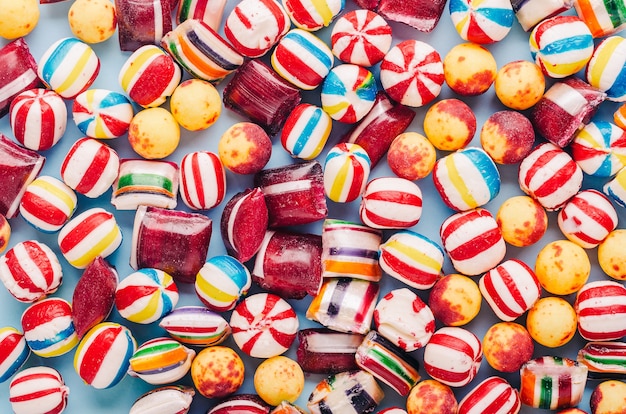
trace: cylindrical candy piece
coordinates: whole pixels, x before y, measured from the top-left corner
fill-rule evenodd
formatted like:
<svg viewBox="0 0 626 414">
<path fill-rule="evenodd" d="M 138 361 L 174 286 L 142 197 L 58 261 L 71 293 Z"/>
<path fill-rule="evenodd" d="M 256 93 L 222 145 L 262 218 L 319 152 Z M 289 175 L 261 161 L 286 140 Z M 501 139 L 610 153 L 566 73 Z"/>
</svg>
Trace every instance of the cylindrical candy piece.
<svg viewBox="0 0 626 414">
<path fill-rule="evenodd" d="M 115 304 L 121 316 L 129 321 L 142 324 L 148 324 L 158 320 L 172 311 L 178 302 L 179 295 L 178 290 L 171 276 L 165 272 L 161 270 L 149 268 L 143 268 L 129 275 L 118 284 L 115 295 Z"/>
<path fill-rule="evenodd" d="M 626 335 L 626 287 L 615 281 L 601 280 L 587 283 L 578 292 L 574 306 L 578 319 L 578 331 L 583 338 L 589 341 L 607 341 L 620 339 Z"/>
<path fill-rule="evenodd" d="M 210 257 L 198 272 L 195 282 L 195 291 L 202 302 L 210 309 L 220 312 L 226 311 L 234 309 L 240 298 L 246 294 L 251 285 L 251 275 L 246 267 L 233 257 L 225 255 Z"/>
<path fill-rule="evenodd" d="M 572 197 L 558 213 L 558 225 L 562 232 L 568 239 L 584 248 L 590 249 L 597 246 L 617 227 L 618 221 L 618 216 L 616 211 L 609 199 L 602 193 L 594 189 L 587 189 L 581 191 Z"/>
<path fill-rule="evenodd" d="M 141 205 L 172 209 L 176 207 L 179 182 L 179 168 L 177 164 L 171 161 L 138 159 L 121 159 L 118 174 L 113 184 L 111 203 L 119 210 L 131 210 L 136 209 Z"/>
<path fill-rule="evenodd" d="M 321 1 L 311 0 L 283 0 L 282 4 L 294 25 L 301 29 L 309 31 L 315 31 L 330 25 L 332 21 L 343 9 L 345 5 L 345 0 L 325 0 Z"/>
<path fill-rule="evenodd" d="M 324 189 L 328 198 L 338 203 L 345 203 L 353 201 L 359 197 L 364 190 L 367 183 L 370 172 L 370 159 L 366 151 L 358 144 L 341 143 L 334 146 L 327 155 L 324 167 Z"/>
<path fill-rule="evenodd" d="M 210 310 L 203 306 L 184 306 L 175 309 L 170 313 L 161 319 L 159 326 L 167 331 L 170 336 L 182 343 L 188 345 L 205 347 L 219 344 L 229 336 L 231 332 L 231 328 L 225 319 L 220 315 Z"/>
<path fill-rule="evenodd" d="M 465 386 L 473 380 L 481 365 L 483 355 L 481 342 L 471 331 L 458 327 L 443 327 L 435 332 L 425 347 L 424 356 L 424 367 L 426 371 L 432 378 L 452 387 L 458 387 Z"/>
<path fill-rule="evenodd" d="M 167 413 L 179 413 L 183 414 L 187 413 L 190 408 L 195 392 L 192 387 L 180 385 L 170 385 L 157 388 L 149 391 L 140 396 L 133 404 L 129 410 L 129 414 L 144 414 L 156 410 L 161 410 Z"/>
<path fill-rule="evenodd" d="M 593 121 L 588 124 L 577 133 L 570 145 L 571 153 L 572 157 L 581 168 L 584 173 L 596 177 L 612 177 L 621 169 L 626 165 L 626 131 L 612 123 L 604 121 Z"/>
<path fill-rule="evenodd" d="M 573 2 L 577 14 L 585 23 L 589 27 L 594 38 L 599 38 L 621 31 L 626 25 L 626 14 L 623 8 L 623 4 L 621 1 L 609 0 L 576 0 Z"/>
<path fill-rule="evenodd" d="M 187 374 L 196 355 L 195 351 L 170 338 L 161 337 L 150 340 L 142 344 L 135 352 L 129 360 L 130 368 L 128 372 L 131 376 L 138 377 L 150 384 L 155 385 L 165 384 L 177 381 Z"/>
<path fill-rule="evenodd" d="M 534 408 L 549 409 L 554 410 L 573 407 L 579 404 L 582 400 L 587 378 L 587 367 L 567 358 L 545 356 L 530 361 L 523 365 L 520 371 L 521 382 L 520 389 L 520 397 L 523 404 Z"/>
<path fill-rule="evenodd" d="M 27 360 L 30 354 L 30 349 L 27 344 L 23 334 L 13 327 L 0 328 L 0 383 L 4 382 L 7 380 L 17 372 Z"/>
<path fill-rule="evenodd" d="M 626 101 L 626 39 L 619 36 L 611 36 L 601 41 L 596 47 L 587 66 L 585 73 L 588 83 L 593 86 L 607 93 L 607 99 L 618 102 L 622 102 Z"/>
<path fill-rule="evenodd" d="M 183 202 L 190 208 L 196 210 L 208 210 L 217 206 L 223 201 L 226 193 L 226 177 L 224 168 L 218 156 L 212 152 L 204 151 L 198 151 L 185 155 L 181 161 L 180 166 L 180 192 Z"/>
<path fill-rule="evenodd" d="M 92 138 L 109 139 L 118 137 L 126 133 L 134 114 L 132 106 L 128 99 L 124 95 L 117 92 L 101 89 L 88 89 L 75 98 L 72 108 L 73 119 L 80 131 L 84 134 Z"/>
<path fill-rule="evenodd" d="M 355 358 L 355 354 L 364 337 L 362 334 L 340 332 L 326 328 L 309 328 L 299 330 L 297 335 L 298 341 L 298 346 L 296 352 L 298 362 L 306 373 L 331 374 L 357 369 Z"/>
<path fill-rule="evenodd" d="M 500 41 L 508 34 L 512 27 L 514 15 L 510 0 L 492 0 L 477 2 L 470 0 L 451 0 L 449 6 L 450 16 L 455 27 L 462 39 L 473 43 L 484 44 L 488 44 Z"/>
<path fill-rule="evenodd" d="M 411 181 L 397 177 L 379 177 L 369 182 L 363 193 L 359 211 L 361 221 L 369 227 L 381 229 L 400 229 L 412 227 L 418 223 L 422 212 L 422 193 L 419 187 Z"/>
<path fill-rule="evenodd" d="M 573 4 L 573 0 L 512 0 L 511 3 L 517 19 L 524 31 L 528 32 L 537 24 L 543 20 L 561 13 L 571 8 Z"/>
<path fill-rule="evenodd" d="M 306 103 L 302 103 L 297 106 L 289 115 L 286 120 L 281 135 L 281 143 L 284 149 L 294 157 L 306 160 L 310 160 L 317 157 L 323 149 L 330 134 L 332 127 L 332 120 L 328 114 L 320 107 Z"/>
<path fill-rule="evenodd" d="M 377 383 L 373 375 L 368 372 L 361 370 L 354 370 L 331 375 L 317 384 L 311 393 L 308 400 L 307 407 L 311 414 L 330 414 L 334 413 L 339 414 L 352 414 L 369 413 L 373 412 L 384 397 L 384 392 Z"/>
<path fill-rule="evenodd" d="M 341 64 L 331 69 L 329 73 L 322 84 L 321 101 L 322 107 L 333 119 L 343 123 L 353 124 L 364 118 L 374 105 L 377 89 L 376 83 L 372 72 L 360 66 L 352 64 Z"/>
<path fill-rule="evenodd" d="M 72 320 L 71 310 L 71 306 L 69 302 L 61 298 L 46 298 L 31 305 L 23 312 L 21 320 L 22 327 L 26 341 L 32 352 L 41 357 L 47 358 L 62 355 L 72 350 L 78 344 L 78 338 L 76 334 Z"/>
<path fill-rule="evenodd" d="M 344 62 L 366 67 L 370 67 L 381 61 L 389 50 L 392 42 L 392 29 L 381 16 L 372 11 L 360 9 L 347 12 L 334 22 L 331 38 L 332 52 L 339 59 Z"/>
<path fill-rule="evenodd" d="M 46 233 L 50 233 L 58 231 L 69 221 L 75 210 L 77 205 L 77 197 L 73 190 L 62 181 L 51 176 L 40 176 L 27 186 L 26 190 L 20 202 L 20 213 L 27 222 L 39 230 Z"/>
<path fill-rule="evenodd" d="M 577 353 L 577 361 L 588 367 L 588 377 L 591 379 L 624 379 L 626 376 L 626 343 L 622 342 L 596 341 L 589 342 Z"/>
<path fill-rule="evenodd" d="M 172 26 L 171 11 L 175 5 L 175 1 L 165 0 L 115 0 L 116 12 L 118 27 L 119 46 L 122 51 L 134 51 L 144 45 L 151 44 L 158 44 L 164 34 L 172 30 Z"/>
<path fill-rule="evenodd" d="M 518 413 L 521 408 L 521 401 L 518 391 L 511 386 L 505 379 L 493 376 L 484 380 L 472 389 L 459 403 L 458 414 L 480 414 L 484 413 L 497 414 L 513 414 Z"/>
<path fill-rule="evenodd" d="M 54 368 L 42 366 L 35 366 L 25 369 L 16 375 L 11 382 L 9 390 L 9 401 L 15 414 L 47 413 L 48 414 L 61 414 L 65 409 L 70 390 L 66 385 L 60 373 Z"/>
</svg>

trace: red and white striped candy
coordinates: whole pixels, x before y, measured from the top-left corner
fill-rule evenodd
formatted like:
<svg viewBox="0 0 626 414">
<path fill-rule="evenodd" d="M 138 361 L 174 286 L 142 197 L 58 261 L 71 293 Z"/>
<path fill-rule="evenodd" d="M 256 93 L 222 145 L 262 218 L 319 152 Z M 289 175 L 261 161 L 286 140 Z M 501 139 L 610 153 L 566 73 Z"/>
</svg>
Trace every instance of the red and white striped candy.
<svg viewBox="0 0 626 414">
<path fill-rule="evenodd" d="M 42 151 L 50 149 L 58 142 L 65 132 L 67 123 L 67 110 L 64 100 L 54 91 L 43 89 L 34 89 L 23 92 L 13 99 L 10 108 L 10 124 L 16 139 L 27 148 L 38 151 Z"/>
<path fill-rule="evenodd" d="M 389 50 L 392 42 L 392 29 L 381 16 L 369 10 L 353 10 L 345 14 L 335 22 L 331 35 L 332 53 L 343 62 L 369 67 L 381 61 Z"/>
<path fill-rule="evenodd" d="M 578 331 L 583 338 L 589 341 L 609 341 L 619 339 L 626 335 L 626 287 L 616 281 L 594 281 L 583 286 L 576 297 L 574 308 L 578 317 Z"/>
<path fill-rule="evenodd" d="M 27 344 L 23 334 L 13 327 L 4 327 L 0 329 L 0 383 L 4 382 L 17 372 L 27 360 L 30 354 L 30 349 Z"/>
<path fill-rule="evenodd" d="M 486 413 L 493 414 L 517 414 L 521 408 L 521 400 L 517 390 L 512 387 L 505 379 L 493 376 L 486 379 L 471 390 L 459 403 L 458 414 L 482 414 Z"/>
<path fill-rule="evenodd" d="M 568 239 L 584 248 L 589 249 L 596 247 L 617 227 L 618 221 L 618 216 L 616 211 L 609 199 L 599 191 L 591 189 L 581 191 L 569 200 L 565 206 L 561 209 L 558 215 L 558 225 L 563 233 Z"/>
<path fill-rule="evenodd" d="M 419 187 L 411 181 L 397 177 L 381 177 L 373 180 L 368 183 L 363 194 L 359 214 L 362 222 L 369 227 L 381 229 L 402 229 L 411 227 L 419 222 L 422 211 L 422 193 Z"/>
<path fill-rule="evenodd" d="M 212 152 L 204 151 L 197 151 L 184 156 L 181 162 L 180 171 L 181 196 L 184 203 L 190 208 L 196 210 L 207 210 L 217 206 L 223 201 L 226 191 L 226 178 L 224 168 L 218 156 Z"/>
<path fill-rule="evenodd" d="M 282 3 L 291 20 L 295 26 L 308 31 L 315 31 L 320 29 L 329 25 L 332 21 L 343 9 L 345 5 L 345 0 L 283 0 Z"/>
<path fill-rule="evenodd" d="M 31 304 L 22 314 L 21 321 L 25 339 L 32 352 L 41 357 L 47 358 L 63 355 L 71 351 L 78 344 L 78 339 L 73 323 L 71 306 L 69 302 L 64 299 L 57 297 L 50 297 Z"/>
<path fill-rule="evenodd" d="M 50 176 L 40 176 L 29 184 L 20 202 L 20 213 L 27 222 L 43 232 L 51 233 L 60 230 L 72 216 L 77 206 L 77 197 L 73 190 L 60 180 Z"/>
<path fill-rule="evenodd" d="M 63 412 L 66 406 L 69 389 L 65 384 L 61 375 L 55 368 L 40 366 L 35 366 L 23 370 L 16 375 L 10 383 L 9 394 L 9 398 L 13 411 L 18 414 L 36 413 L 59 414 Z"/>
<path fill-rule="evenodd" d="M 446 219 L 441 225 L 440 234 L 443 245 L 448 254 L 455 269 L 460 273 L 471 276 L 483 273 L 493 268 L 501 262 L 506 253 L 506 246 L 497 222 L 489 211 L 481 208 L 457 213 Z"/>
</svg>

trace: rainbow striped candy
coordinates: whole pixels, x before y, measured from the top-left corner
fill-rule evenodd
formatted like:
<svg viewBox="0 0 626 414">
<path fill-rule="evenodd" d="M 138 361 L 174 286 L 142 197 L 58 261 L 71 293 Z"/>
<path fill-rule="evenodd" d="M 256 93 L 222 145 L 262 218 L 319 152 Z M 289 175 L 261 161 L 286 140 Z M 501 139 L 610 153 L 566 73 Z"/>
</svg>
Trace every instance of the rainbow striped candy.
<svg viewBox="0 0 626 414">
<path fill-rule="evenodd" d="M 132 210 L 142 205 L 171 209 L 176 208 L 179 183 L 179 168 L 177 164 L 171 161 L 138 159 L 121 159 L 119 167 L 118 176 L 114 182 L 111 203 L 119 210 Z"/>
<path fill-rule="evenodd" d="M 379 247 L 380 253 L 379 263 L 385 273 L 416 289 L 425 290 L 433 286 L 441 274 L 444 260 L 444 251 L 439 245 L 425 236 L 409 230 L 403 230 L 393 234 Z"/>
<path fill-rule="evenodd" d="M 611 36 L 601 41 L 596 47 L 588 64 L 585 72 L 586 78 L 589 84 L 607 93 L 607 99 L 618 102 L 622 102 L 626 101 L 626 39 L 619 36 Z"/>
<path fill-rule="evenodd" d="M 69 221 L 77 206 L 77 197 L 73 190 L 60 180 L 50 176 L 40 176 L 27 186 L 24 194 L 20 202 L 20 213 L 26 222 L 42 232 L 51 233 L 58 231 Z"/>
<path fill-rule="evenodd" d="M 37 151 L 43 151 L 52 148 L 61 138 L 65 133 L 67 122 L 67 109 L 64 101 L 56 92 L 44 89 L 32 89 L 23 92 L 16 96 L 11 102 L 9 113 L 10 126 L 17 141 L 29 149 Z"/>
<path fill-rule="evenodd" d="M 288 116 L 283 127 L 281 135 L 281 143 L 284 149 L 294 157 L 306 160 L 311 160 L 317 157 L 323 149 L 331 132 L 332 126 L 332 120 L 328 114 L 320 107 L 306 103 L 301 103 Z"/>
<path fill-rule="evenodd" d="M 72 99 L 90 87 L 98 75 L 100 68 L 100 61 L 93 49 L 87 44 L 75 38 L 61 38 L 52 44 L 41 57 L 38 64 L 38 75 L 45 85 L 66 99 Z"/>
<path fill-rule="evenodd" d="M 178 3 L 178 7 L 176 15 L 176 24 L 179 25 L 185 21 L 191 19 L 201 20 L 208 26 L 215 31 L 219 30 L 224 10 L 227 0 L 180 0 Z"/>
<path fill-rule="evenodd" d="M 392 39 L 392 29 L 381 16 L 369 10 L 354 10 L 344 14 L 335 22 L 331 35 L 332 53 L 342 61 L 366 67 L 370 67 L 382 60 L 391 47 Z"/>
<path fill-rule="evenodd" d="M 485 413 L 496 414 L 509 414 L 518 413 L 521 408 L 521 400 L 518 391 L 511 386 L 504 378 L 493 376 L 485 379 L 471 390 L 459 403 L 458 414 L 481 414 Z"/>
<path fill-rule="evenodd" d="M 370 173 L 370 159 L 366 151 L 359 144 L 341 143 L 334 146 L 328 153 L 326 157 L 323 175 L 325 193 L 330 200 L 340 203 L 344 203 L 353 201 L 363 193 Z"/>
<path fill-rule="evenodd" d="M 21 368 L 28 358 L 30 354 L 30 349 L 27 344 L 23 334 L 13 327 L 4 327 L 0 329 L 0 383 L 5 382 Z"/>
<path fill-rule="evenodd" d="M 129 321 L 142 324 L 148 324 L 158 320 L 172 311 L 178 302 L 179 296 L 178 290 L 172 276 L 161 270 L 150 268 L 143 268 L 129 275 L 118 284 L 115 295 L 115 304 L 120 315 Z"/>
<path fill-rule="evenodd" d="M 588 124 L 577 133 L 570 145 L 571 153 L 572 157 L 580 167 L 584 173 L 597 177 L 612 177 L 622 168 L 626 165 L 626 132 L 617 126 L 609 122 L 603 121 L 593 121 Z"/>
<path fill-rule="evenodd" d="M 202 306 L 184 306 L 173 310 L 160 321 L 159 326 L 167 331 L 170 336 L 182 343 L 188 345 L 205 347 L 219 344 L 227 338 L 231 332 L 231 328 L 227 321 L 220 315 Z"/>
<path fill-rule="evenodd" d="M 462 0 L 451 0 L 449 4 L 450 16 L 455 27 L 462 39 L 473 43 L 484 44 L 488 44 L 500 41 L 508 34 L 512 27 L 514 18 L 513 9 L 510 0 L 486 0 L 482 1 Z"/>
<path fill-rule="evenodd" d="M 529 41 L 531 56 L 546 75 L 555 78 L 564 78 L 581 70 L 587 65 L 594 51 L 594 44 L 592 35 L 586 24 L 576 16 L 555 16 L 539 23 L 531 32 Z"/>
<path fill-rule="evenodd" d="M 626 27 L 626 6 L 623 1 L 609 0 L 576 0 L 573 2 L 577 14 L 585 23 L 589 27 L 594 38 L 599 38 L 619 32 Z"/>
<path fill-rule="evenodd" d="M 170 385 L 157 388 L 149 391 L 140 396 L 133 404 L 129 411 L 129 414 L 143 414 L 151 412 L 159 412 L 181 414 L 187 413 L 191 405 L 195 391 L 192 387 L 180 385 Z"/>
<path fill-rule="evenodd" d="M 98 256 L 105 258 L 115 251 L 120 246 L 122 239 L 122 234 L 114 215 L 99 207 L 95 207 L 87 210 L 70 220 L 61 230 L 58 235 L 58 243 L 62 254 L 71 265 L 77 268 L 82 269 L 86 267 Z"/>
<path fill-rule="evenodd" d="M 381 229 L 400 229 L 412 227 L 418 223 L 421 217 L 422 209 L 422 194 L 420 188 L 413 182 L 403 178 L 395 177 L 379 177 L 369 182 L 365 188 L 359 210 L 361 221 L 369 227 Z"/>
<path fill-rule="evenodd" d="M 54 368 L 42 366 L 34 366 L 23 370 L 16 375 L 10 383 L 9 392 L 9 401 L 15 413 L 34 413 L 61 414 L 65 409 L 69 392 L 69 387 L 65 385 L 64 381 L 60 373 Z"/>
<path fill-rule="evenodd" d="M 294 25 L 301 29 L 309 31 L 315 31 L 325 27 L 329 26 L 332 21 L 345 7 L 345 0 L 283 0 L 282 3 L 286 11 Z"/>
<path fill-rule="evenodd" d="M 197 151 L 184 156 L 180 164 L 180 173 L 181 197 L 184 203 L 190 208 L 196 210 L 207 210 L 215 207 L 221 203 L 225 197 L 227 185 L 225 170 L 218 156 L 212 152 L 204 151 Z"/>
<path fill-rule="evenodd" d="M 90 329 L 80 342 L 76 350 L 73 363 L 75 371 L 85 383 L 97 389 L 103 389 L 112 387 L 121 381 L 126 374 L 129 367 L 129 359 L 134 353 L 137 347 L 136 342 L 130 330 L 122 325 L 111 322 L 103 322 Z"/>
<path fill-rule="evenodd" d="M 589 377 L 595 379 L 623 379 L 626 375 L 626 343 L 622 342 L 616 342 L 596 341 L 594 342 L 589 342 L 578 352 L 577 359 L 579 363 L 587 366 Z"/>
<path fill-rule="evenodd" d="M 321 93 L 321 106 L 333 119 L 343 123 L 353 124 L 359 121 L 366 116 L 373 106 L 376 98 L 377 88 L 373 73 L 362 67 L 352 64 L 342 64 L 332 68 L 324 80 Z"/>
<path fill-rule="evenodd" d="M 626 287 L 615 281 L 602 280 L 587 283 L 579 290 L 574 304 L 574 308 L 578 317 L 578 331 L 583 338 L 589 341 L 607 341 L 620 339 L 626 335 Z"/>
<path fill-rule="evenodd" d="M 122 94 L 116 92 L 103 89 L 88 89 L 77 96 L 74 101 L 72 109 L 73 119 L 80 131 L 89 137 L 103 139 L 109 139 L 118 137 L 126 133 L 134 114 L 132 106 L 129 100 Z"/>
<path fill-rule="evenodd" d="M 233 257 L 225 255 L 219 255 L 211 258 L 205 263 L 198 273 L 195 282 L 195 289 L 198 296 L 203 303 L 210 309 L 221 312 L 234 309 L 240 298 L 245 295 L 251 286 L 251 275 L 246 267 Z"/>
<path fill-rule="evenodd" d="M 594 189 L 587 189 L 581 191 L 571 198 L 565 206 L 559 211 L 558 218 L 558 225 L 562 232 L 568 239 L 584 248 L 589 249 L 596 247 L 617 227 L 618 221 L 618 216 L 616 211 L 609 199 L 602 193 Z"/>
<path fill-rule="evenodd" d="M 48 358 L 62 355 L 72 350 L 78 344 L 78 338 L 75 331 L 72 319 L 70 303 L 64 299 L 60 298 L 47 298 L 30 305 L 23 313 L 21 319 L 22 328 L 24 332 L 25 339 L 32 352 L 41 357 Z"/>
<path fill-rule="evenodd" d="M 150 340 L 144 343 L 137 349 L 129 360 L 130 368 L 128 372 L 131 376 L 139 377 L 146 382 L 153 385 L 165 384 L 177 381 L 186 375 L 191 366 L 191 362 L 197 353 L 193 350 L 172 339 L 163 337 L 159 337 Z"/>
</svg>

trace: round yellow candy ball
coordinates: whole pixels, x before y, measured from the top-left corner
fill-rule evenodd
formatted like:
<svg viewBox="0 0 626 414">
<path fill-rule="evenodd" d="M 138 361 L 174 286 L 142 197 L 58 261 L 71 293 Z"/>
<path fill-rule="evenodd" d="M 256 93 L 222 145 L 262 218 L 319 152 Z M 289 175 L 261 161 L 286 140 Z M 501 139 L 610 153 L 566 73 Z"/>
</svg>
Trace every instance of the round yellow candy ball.
<svg viewBox="0 0 626 414">
<path fill-rule="evenodd" d="M 495 59 L 489 50 L 479 44 L 471 43 L 463 43 L 455 46 L 450 50 L 443 60 L 444 74 L 445 80 L 448 86 L 456 93 L 463 96 L 473 96 L 482 94 L 488 90 L 496 78 L 497 66 Z"/>
<path fill-rule="evenodd" d="M 275 407 L 283 401 L 287 401 L 291 403 L 295 402 L 302 392 L 304 387 L 304 374 L 302 369 L 296 361 L 284 356 L 274 356 L 263 361 L 257 368 L 254 375 L 254 386 L 257 393 L 264 401 Z"/>
<path fill-rule="evenodd" d="M 0 37 L 8 39 L 14 39 L 25 36 L 33 30 L 39 21 L 40 13 L 38 0 L 0 0 Z"/>
<path fill-rule="evenodd" d="M 533 244 L 540 240 L 546 232 L 548 225 L 548 217 L 544 208 L 535 200 L 527 196 L 516 196 L 505 200 L 499 209 L 496 215 L 496 221 L 506 242 L 517 247 L 525 247 Z"/>
<path fill-rule="evenodd" d="M 406 405 L 407 413 L 410 414 L 436 413 L 441 414 L 456 414 L 458 409 L 458 404 L 454 393 L 450 387 L 435 380 L 427 379 L 420 382 L 413 387 L 407 396 Z"/>
<path fill-rule="evenodd" d="M 69 9 L 68 16 L 68 20 L 72 33 L 79 39 L 87 43 L 99 43 L 107 40 L 114 34 L 117 26 L 116 10 L 112 2 L 108 0 L 76 0 Z"/>
<path fill-rule="evenodd" d="M 213 125 L 218 119 L 221 113 L 222 108 L 222 104 L 220 95 L 216 88 L 210 83 L 199 79 L 189 79 L 177 86 L 170 98 L 170 108 L 174 117 L 181 126 L 186 129 L 192 131 L 196 131 L 203 130 Z"/>
<path fill-rule="evenodd" d="M 473 138 L 476 131 L 476 118 L 473 112 L 469 106 L 463 102 L 457 99 L 444 99 L 433 104 L 428 110 L 424 117 L 423 126 L 425 134 L 428 139 L 437 149 L 445 151 L 454 151 L 466 147 Z"/>
<path fill-rule="evenodd" d="M 561 298 L 557 297 L 546 297 L 538 300 L 528 312 L 526 324 L 527 329 L 531 337 L 538 343 L 547 347 L 554 348 L 562 346 L 569 342 L 573 337 L 577 330 L 577 317 L 574 309 L 568 302 Z"/>
<path fill-rule="evenodd" d="M 576 244 L 568 240 L 558 240 L 549 243 L 541 249 L 537 257 L 535 265 L 535 272 L 542 287 L 547 291 L 556 295 L 566 295 L 577 292 L 586 282 L 590 274 L 591 266 L 589 258 L 585 250 Z"/>
<path fill-rule="evenodd" d="M 532 338 L 524 326 L 513 322 L 501 322 L 495 324 L 488 329 L 483 339 L 483 350 L 485 358 L 491 367 L 498 371 L 505 372 L 516 372 L 520 370 L 521 366 L 532 358 L 534 350 L 534 346 Z"/>
<path fill-rule="evenodd" d="M 539 66 L 530 61 L 518 60 L 506 64 L 498 71 L 495 81 L 495 92 L 502 104 L 510 108 L 518 110 L 525 110 L 535 105 L 545 93 L 545 78 Z"/>
<path fill-rule="evenodd" d="M 609 380 L 603 382 L 596 386 L 591 395 L 590 400 L 590 405 L 592 414 L 621 414 L 626 413 L 626 382 L 615 380 Z"/>
<path fill-rule="evenodd" d="M 129 126 L 128 137 L 131 146 L 135 152 L 144 158 L 149 159 L 159 159 L 167 157 L 175 151 L 180 141 L 180 129 L 178 124 L 170 112 L 160 107 L 145 109 L 137 113 L 133 118 Z"/>
<path fill-rule="evenodd" d="M 192 362 L 191 369 L 191 377 L 194 385 L 200 394 L 207 398 L 220 398 L 231 394 L 238 390 L 243 383 L 245 376 L 245 369 L 243 361 L 235 351 L 228 347 L 222 346 L 213 346 L 204 349 L 198 353 Z"/>
<path fill-rule="evenodd" d="M 11 228 L 9 223 L 5 216 L 0 214 L 0 254 L 7 248 L 11 234 Z"/>
<path fill-rule="evenodd" d="M 624 246 L 626 246 L 626 229 L 618 229 L 613 231 L 607 236 L 603 242 L 599 244 L 597 252 L 599 265 L 606 274 L 612 278 L 622 281 L 626 281 L 626 254 L 624 254 Z"/>
</svg>

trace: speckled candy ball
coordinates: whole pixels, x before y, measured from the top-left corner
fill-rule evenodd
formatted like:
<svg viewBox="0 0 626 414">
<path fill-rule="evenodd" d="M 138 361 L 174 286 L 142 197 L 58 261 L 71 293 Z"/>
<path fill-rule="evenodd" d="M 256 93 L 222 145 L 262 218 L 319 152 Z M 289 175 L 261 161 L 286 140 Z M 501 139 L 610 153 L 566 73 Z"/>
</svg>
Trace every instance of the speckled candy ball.
<svg viewBox="0 0 626 414">
<path fill-rule="evenodd" d="M 548 217 L 544 208 L 536 201 L 528 196 L 516 196 L 505 200 L 499 209 L 496 215 L 496 221 L 501 230 L 504 240 L 511 245 L 518 247 L 525 247 L 533 244 L 537 242 L 542 238 L 546 231 L 548 226 Z"/>
<path fill-rule="evenodd" d="M 437 149 L 445 151 L 454 151 L 463 148 L 468 145 L 473 138 L 476 131 L 476 118 L 473 112 L 469 106 L 463 102 L 457 99 L 444 99 L 434 104 L 430 107 L 425 115 L 423 123 L 423 128 L 427 138 Z"/>
<path fill-rule="evenodd" d="M 602 243 L 599 244 L 597 252 L 599 265 L 607 275 L 614 279 L 622 281 L 626 281 L 626 255 L 624 255 L 624 247 L 626 244 L 626 230 L 622 229 L 616 229 L 609 234 Z"/>
<path fill-rule="evenodd" d="M 558 295 L 567 295 L 578 291 L 586 282 L 590 274 L 591 268 L 589 257 L 583 248 L 568 240 L 556 240 L 543 247 L 538 254 L 535 265 L 535 272 L 543 288 L 549 292 Z"/>
<path fill-rule="evenodd" d="M 170 112 L 160 107 L 145 109 L 137 113 L 131 121 L 128 133 L 128 139 L 134 151 L 145 159 L 161 159 L 166 157 L 173 153 L 178 146 L 180 139 L 180 129 L 178 124 Z"/>
<path fill-rule="evenodd" d="M 564 345 L 570 341 L 576 333 L 577 327 L 577 319 L 575 309 L 565 300 L 558 297 L 546 297 L 538 300 L 532 308 L 528 311 L 526 323 L 526 327 L 530 335 L 537 343 L 550 348 L 556 348 Z"/>
<path fill-rule="evenodd" d="M 272 150 L 272 143 L 268 135 L 259 125 L 249 122 L 240 122 L 233 125 L 225 131 L 220 140 L 218 146 L 218 155 L 223 165 L 232 172 L 238 174 L 253 174 L 263 169 L 270 159 Z"/>
<path fill-rule="evenodd" d="M 618 414 L 626 412 L 626 382 L 615 380 L 608 380 L 610 381 L 605 381 L 596 386 L 591 395 L 590 400 L 590 405 L 592 414 Z"/>
<path fill-rule="evenodd" d="M 7 248 L 10 238 L 11 234 L 11 229 L 10 225 L 8 221 L 4 215 L 0 215 L 0 254 Z"/>
<path fill-rule="evenodd" d="M 436 161 L 436 150 L 432 143 L 424 136 L 416 132 L 404 132 L 396 137 L 392 142 L 387 153 L 387 160 L 389 167 L 396 176 L 412 181 L 418 180 L 427 177 L 432 171 Z"/>
<path fill-rule="evenodd" d="M 456 414 L 458 406 L 454 393 L 450 387 L 432 379 L 427 379 L 414 386 L 407 397 L 406 406 L 408 414 L 436 413 L 441 414 Z"/>
<path fill-rule="evenodd" d="M 451 274 L 438 280 L 431 290 L 428 303 L 436 319 L 437 319 L 447 326 L 461 326 L 470 322 L 479 314 L 481 305 L 482 296 L 478 286 L 473 280 L 466 276 L 458 274 Z"/>
<path fill-rule="evenodd" d="M 72 33 L 79 39 L 87 43 L 99 43 L 107 40 L 115 33 L 117 26 L 117 20 L 115 7 L 111 1 L 107 0 L 76 0 L 69 9 L 68 16 L 68 20 Z"/>
<path fill-rule="evenodd" d="M 220 398 L 231 394 L 238 390 L 244 380 L 244 373 L 245 369 L 243 361 L 235 351 L 228 347 L 222 346 L 214 346 L 201 350 L 192 361 L 191 370 L 191 377 L 197 391 L 206 398 Z"/>
<path fill-rule="evenodd" d="M 510 62 L 502 66 L 496 75 L 495 82 L 495 91 L 496 95 L 503 105 L 516 110 L 525 110 L 535 105 L 541 98 L 545 91 L 545 78 L 539 66 L 532 62 L 523 60 L 519 60 Z"/>
<path fill-rule="evenodd" d="M 506 110 L 507 111 L 499 111 L 491 115 L 484 124 L 480 133 L 480 141 L 483 148 L 497 164 L 514 164 L 523 160 L 531 152 L 535 139 L 535 135 L 533 126 L 529 119 L 519 112 Z"/>
<path fill-rule="evenodd" d="M 25 36 L 31 32 L 37 24 L 40 16 L 39 5 L 37 0 L 0 0 L 0 10 L 2 10 L 0 17 L 0 37 L 7 39 L 14 39 Z"/>
<path fill-rule="evenodd" d="M 170 107 L 172 114 L 178 123 L 184 128 L 191 131 L 196 131 L 203 130 L 213 125 L 218 119 L 221 113 L 222 106 L 221 97 L 215 86 L 206 81 L 198 79 L 189 79 L 177 86 L 170 98 Z"/>
<path fill-rule="evenodd" d="M 493 325 L 488 329 L 483 339 L 483 352 L 486 359 L 490 366 L 498 371 L 507 373 L 519 371 L 523 364 L 532 358 L 534 350 L 534 346 L 532 338 L 524 326 L 513 322 L 501 322 Z"/>
<path fill-rule="evenodd" d="M 282 401 L 295 402 L 302 392 L 304 388 L 304 374 L 302 369 L 297 362 L 285 356 L 274 356 L 263 361 L 257 368 L 254 375 L 254 387 L 257 393 L 264 401 L 273 406 L 279 405 Z"/>
<path fill-rule="evenodd" d="M 463 96 L 474 96 L 482 94 L 488 90 L 496 78 L 497 66 L 495 59 L 489 50 L 482 46 L 474 43 L 463 43 L 455 46 L 448 52 L 443 61 L 444 73 L 445 80 L 448 86 L 455 92 Z"/>
</svg>

